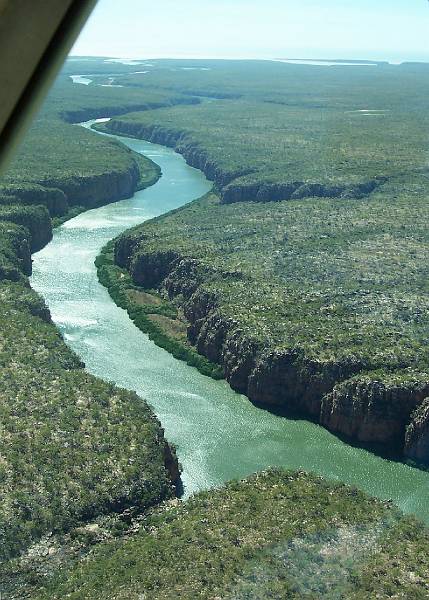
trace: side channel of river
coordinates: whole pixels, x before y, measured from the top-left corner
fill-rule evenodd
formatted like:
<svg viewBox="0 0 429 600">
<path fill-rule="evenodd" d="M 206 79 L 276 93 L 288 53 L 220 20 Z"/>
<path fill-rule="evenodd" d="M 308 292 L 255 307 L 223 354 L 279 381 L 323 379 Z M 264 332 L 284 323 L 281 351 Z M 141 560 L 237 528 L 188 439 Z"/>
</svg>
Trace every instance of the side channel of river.
<svg viewBox="0 0 429 600">
<path fill-rule="evenodd" d="M 255 471 L 274 466 L 305 469 L 330 478 L 353 484 L 378 497 L 392 500 L 406 512 L 414 513 L 429 523 L 429 474 L 373 455 L 367 451 L 349 446 L 319 426 L 302 420 L 289 420 L 255 407 L 243 396 L 232 391 L 226 382 L 211 380 L 158 347 L 136 328 L 125 312 L 113 303 L 104 287 L 99 284 L 93 262 L 105 243 L 130 227 L 180 206 L 204 194 L 212 186 L 201 172 L 188 166 L 182 157 L 170 149 L 143 141 L 120 137 L 120 141 L 159 164 L 164 174 L 155 185 L 135 194 L 133 198 L 88 211 L 67 222 L 55 231 L 53 241 L 34 257 L 32 286 L 45 298 L 54 320 L 68 344 L 82 359 L 91 373 L 129 389 L 134 390 L 151 404 L 165 428 L 167 438 L 177 446 L 179 459 L 183 466 L 183 479 L 186 497 L 199 490 L 220 485 L 230 479 L 243 477 Z"/>
</svg>

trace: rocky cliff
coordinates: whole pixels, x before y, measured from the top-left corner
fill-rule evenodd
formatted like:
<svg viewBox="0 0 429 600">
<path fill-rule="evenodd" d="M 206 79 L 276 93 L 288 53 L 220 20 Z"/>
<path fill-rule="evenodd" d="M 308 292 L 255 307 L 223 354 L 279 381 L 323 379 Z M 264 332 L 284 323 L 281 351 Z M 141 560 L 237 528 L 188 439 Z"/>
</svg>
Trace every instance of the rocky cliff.
<svg viewBox="0 0 429 600">
<path fill-rule="evenodd" d="M 316 183 L 297 182 L 287 183 L 274 183 L 258 182 L 251 184 L 242 184 L 234 182 L 228 184 L 222 191 L 222 201 L 227 204 L 249 200 L 264 202 L 313 197 L 348 198 L 362 198 L 373 192 L 381 183 L 382 179 L 374 179 L 374 180 L 358 184 L 342 185 L 332 185 Z"/>
<path fill-rule="evenodd" d="M 45 246 L 52 239 L 52 229 L 51 220 L 47 209 L 43 206 L 30 206 L 13 205 L 9 206 L 0 206 L 0 221 L 14 223 L 23 227 L 28 231 L 27 239 L 31 252 L 36 252 Z"/>
<path fill-rule="evenodd" d="M 420 463 L 429 464 L 429 391 L 427 388 L 425 392 L 427 396 L 421 404 L 417 408 L 412 415 L 411 420 L 406 430 L 405 443 L 405 455 L 409 458 Z"/>
<path fill-rule="evenodd" d="M 0 185 L 0 205 L 11 205 L 15 204 L 26 205 L 41 205 L 46 206 L 51 217 L 60 217 L 65 215 L 69 209 L 69 204 L 64 191 L 48 185 L 44 186 L 33 183 L 21 183 L 17 184 L 4 184 Z"/>
<path fill-rule="evenodd" d="M 126 135 L 174 148 L 178 152 L 183 155 L 188 164 L 203 171 L 207 178 L 215 182 L 220 191 L 221 202 L 227 204 L 246 201 L 266 202 L 313 197 L 352 198 L 362 198 L 373 192 L 386 179 L 382 177 L 355 184 L 332 185 L 313 182 L 296 181 L 292 182 L 276 183 L 260 180 L 250 183 L 238 180 L 243 176 L 252 174 L 252 169 L 246 169 L 231 171 L 226 171 L 213 161 L 204 149 L 199 146 L 186 131 L 166 128 L 158 125 L 146 125 L 133 121 L 117 119 L 112 120 L 104 125 L 107 131 L 121 135 Z"/>
<path fill-rule="evenodd" d="M 405 440 L 406 429 L 411 421 L 413 411 L 422 404 L 424 399 L 429 393 L 429 383 L 422 383 L 412 382 L 399 385 L 389 385 L 376 378 L 372 379 L 357 376 L 357 377 L 335 386 L 331 392 L 324 396 L 321 407 L 320 418 L 321 424 L 333 431 L 341 433 L 360 442 L 376 442 L 404 449 L 406 456 L 411 457 L 416 443 L 420 443 L 414 434 L 412 442 L 408 432 L 409 442 Z"/>
<path fill-rule="evenodd" d="M 56 180 L 52 179 L 41 182 L 44 187 L 51 190 L 56 189 L 60 190 L 64 195 L 69 206 L 74 206 L 78 205 L 87 208 L 92 208 L 132 196 L 136 189 L 139 178 L 139 170 L 136 163 L 132 163 L 128 169 L 120 171 L 113 171 L 97 175 L 85 176 L 76 176 L 72 178 Z"/>
<path fill-rule="evenodd" d="M 112 106 L 112 105 L 89 107 L 82 107 L 72 110 L 69 109 L 61 112 L 60 117 L 65 121 L 71 123 L 77 123 L 99 118 L 101 117 L 111 117 L 135 111 L 139 111 L 152 110 L 172 105 L 187 104 L 191 105 L 198 104 L 202 101 L 199 98 L 191 96 L 184 96 L 182 97 L 173 97 L 163 102 L 146 102 L 131 104 Z"/>
<path fill-rule="evenodd" d="M 306 415 L 330 430 L 360 443 L 381 444 L 387 450 L 421 462 L 429 462 L 429 382 L 413 382 L 389 385 L 373 376 L 360 376 L 365 367 L 356 357 L 334 361 L 319 361 L 309 357 L 300 349 L 276 350 L 260 343 L 242 330 L 239 323 L 223 314 L 220 300 L 205 285 L 211 279 L 211 269 L 192 258 L 180 256 L 178 252 L 144 252 L 144 236 L 128 234 L 117 239 L 115 250 L 115 263 L 128 269 L 135 283 L 146 288 L 158 288 L 170 298 L 180 302 L 188 322 L 188 339 L 202 355 L 222 366 L 225 378 L 234 390 L 247 395 L 252 402 L 278 410 Z"/>
<path fill-rule="evenodd" d="M 121 135 L 126 135 L 146 140 L 173 148 L 178 152 L 183 155 L 188 164 L 203 171 L 207 178 L 213 181 L 220 187 L 225 186 L 234 179 L 251 171 L 237 171 L 227 172 L 221 169 L 207 154 L 199 145 L 191 140 L 185 131 L 164 128 L 156 125 L 150 125 L 146 126 L 138 123 L 116 119 L 105 124 L 104 126 L 109 132 Z"/>
</svg>

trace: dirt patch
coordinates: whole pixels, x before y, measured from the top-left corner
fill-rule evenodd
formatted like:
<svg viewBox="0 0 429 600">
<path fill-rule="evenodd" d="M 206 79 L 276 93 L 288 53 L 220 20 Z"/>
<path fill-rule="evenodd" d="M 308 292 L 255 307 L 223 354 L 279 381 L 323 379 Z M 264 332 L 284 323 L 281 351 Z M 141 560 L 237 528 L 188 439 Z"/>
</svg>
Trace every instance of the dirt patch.
<svg viewBox="0 0 429 600">
<path fill-rule="evenodd" d="M 158 306 L 162 304 L 162 299 L 152 294 L 145 292 L 137 290 L 127 290 L 127 295 L 130 301 L 139 306 L 149 305 L 150 306 Z"/>
<path fill-rule="evenodd" d="M 158 325 L 166 335 L 182 342 L 187 342 L 187 327 L 186 323 L 180 320 L 176 319 L 172 319 L 163 315 L 153 314 L 147 316 L 150 320 Z"/>
</svg>

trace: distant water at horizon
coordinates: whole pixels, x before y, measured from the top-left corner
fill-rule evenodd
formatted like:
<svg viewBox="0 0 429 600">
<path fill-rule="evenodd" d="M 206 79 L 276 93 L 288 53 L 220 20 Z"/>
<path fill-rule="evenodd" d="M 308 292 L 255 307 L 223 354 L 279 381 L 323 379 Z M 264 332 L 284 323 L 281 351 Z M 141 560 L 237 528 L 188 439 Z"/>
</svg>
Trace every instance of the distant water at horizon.
<svg viewBox="0 0 429 600">
<path fill-rule="evenodd" d="M 373 62 L 365 61 L 361 62 L 353 61 L 344 61 L 340 59 L 336 60 L 314 59 L 296 59 L 277 58 L 273 59 L 270 59 L 271 61 L 294 64 L 302 65 L 325 66 L 377 66 L 386 62 L 384 61 L 383 63 L 379 62 Z M 391 64 L 401 64 L 399 63 L 388 63 Z"/>
<path fill-rule="evenodd" d="M 373 59 L 361 58 L 336 58 L 312 57 L 312 58 L 264 56 L 248 56 L 244 55 L 236 56 L 198 56 L 192 55 L 170 56 L 121 57 L 110 57 L 69 55 L 67 59 L 71 61 L 84 60 L 102 60 L 105 62 L 117 63 L 131 66 L 140 64 L 148 60 L 193 60 L 197 61 L 228 60 L 257 60 L 286 62 L 294 64 L 308 64 L 322 66 L 330 66 L 334 65 L 345 66 L 375 66 L 381 64 L 400 65 L 404 63 L 414 63 L 429 64 L 429 57 L 424 58 L 420 57 L 382 58 Z"/>
</svg>

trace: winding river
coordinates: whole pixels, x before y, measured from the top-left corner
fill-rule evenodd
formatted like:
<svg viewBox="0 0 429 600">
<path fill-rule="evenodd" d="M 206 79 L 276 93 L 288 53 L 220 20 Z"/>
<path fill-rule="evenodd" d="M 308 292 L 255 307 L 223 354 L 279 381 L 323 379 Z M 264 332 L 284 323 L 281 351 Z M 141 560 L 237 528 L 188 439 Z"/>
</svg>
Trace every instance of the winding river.
<svg viewBox="0 0 429 600">
<path fill-rule="evenodd" d="M 89 371 L 122 387 L 134 390 L 151 404 L 162 423 L 168 440 L 176 445 L 183 472 L 185 496 L 274 465 L 309 470 L 329 478 L 353 484 L 380 498 L 391 499 L 406 512 L 414 513 L 429 523 L 429 474 L 396 462 L 385 460 L 366 451 L 345 444 L 320 426 L 301 420 L 289 420 L 255 407 L 243 396 L 232 391 L 226 382 L 211 380 L 158 347 L 136 328 L 125 311 L 117 307 L 97 279 L 94 260 L 105 243 L 130 227 L 182 205 L 200 196 L 210 189 L 211 185 L 201 172 L 188 166 L 182 157 L 170 149 L 143 141 L 120 137 L 121 141 L 134 150 L 145 155 L 160 165 L 163 175 L 154 186 L 136 193 L 133 198 L 82 213 L 55 230 L 53 241 L 34 256 L 33 287 L 45 298 L 54 320 L 69 346 L 81 357 Z"/>
</svg>

